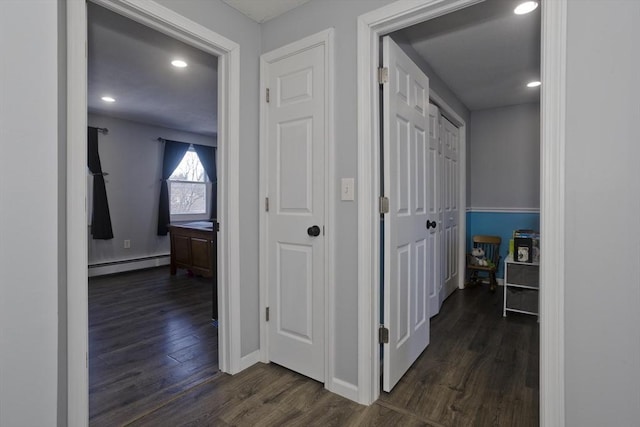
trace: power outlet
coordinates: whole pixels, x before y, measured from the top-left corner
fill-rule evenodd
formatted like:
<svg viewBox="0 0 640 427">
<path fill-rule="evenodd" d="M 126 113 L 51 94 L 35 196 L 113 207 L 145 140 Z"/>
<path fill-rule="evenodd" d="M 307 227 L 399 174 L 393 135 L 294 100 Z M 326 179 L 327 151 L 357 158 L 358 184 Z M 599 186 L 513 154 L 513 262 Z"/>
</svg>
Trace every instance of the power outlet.
<svg viewBox="0 0 640 427">
<path fill-rule="evenodd" d="M 131 241 L 127 239 L 128 240 L 124 240 L 124 247 L 125 249 L 129 249 L 131 246 Z"/>
</svg>

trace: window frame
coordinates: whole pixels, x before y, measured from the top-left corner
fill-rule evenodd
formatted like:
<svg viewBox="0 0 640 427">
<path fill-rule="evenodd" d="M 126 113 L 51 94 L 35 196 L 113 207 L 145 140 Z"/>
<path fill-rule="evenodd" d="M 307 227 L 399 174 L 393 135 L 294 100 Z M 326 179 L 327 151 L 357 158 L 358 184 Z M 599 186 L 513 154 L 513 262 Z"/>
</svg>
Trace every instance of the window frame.
<svg viewBox="0 0 640 427">
<path fill-rule="evenodd" d="M 169 178 L 166 180 L 168 189 L 169 204 L 170 222 L 177 222 L 202 221 L 211 220 L 211 201 L 212 183 L 209 178 L 207 173 L 192 145 L 189 148 L 185 153 L 185 157 L 189 152 L 193 152 L 197 157 L 204 172 L 204 182 L 200 181 L 193 181 L 181 179 L 173 179 Z M 205 184 L 205 213 L 171 213 L 171 203 L 172 183 Z"/>
</svg>

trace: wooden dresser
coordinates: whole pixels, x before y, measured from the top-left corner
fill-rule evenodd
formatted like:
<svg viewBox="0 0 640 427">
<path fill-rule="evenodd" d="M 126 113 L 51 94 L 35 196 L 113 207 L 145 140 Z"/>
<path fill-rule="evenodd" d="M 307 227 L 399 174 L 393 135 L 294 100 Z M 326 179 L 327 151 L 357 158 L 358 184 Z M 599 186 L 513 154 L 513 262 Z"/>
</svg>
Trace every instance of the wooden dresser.
<svg viewBox="0 0 640 427">
<path fill-rule="evenodd" d="M 171 252 L 170 270 L 172 275 L 176 274 L 177 268 L 189 269 L 192 273 L 206 277 L 216 277 L 216 234 L 213 230 L 213 222 L 200 221 L 190 223 L 169 225 Z"/>
</svg>

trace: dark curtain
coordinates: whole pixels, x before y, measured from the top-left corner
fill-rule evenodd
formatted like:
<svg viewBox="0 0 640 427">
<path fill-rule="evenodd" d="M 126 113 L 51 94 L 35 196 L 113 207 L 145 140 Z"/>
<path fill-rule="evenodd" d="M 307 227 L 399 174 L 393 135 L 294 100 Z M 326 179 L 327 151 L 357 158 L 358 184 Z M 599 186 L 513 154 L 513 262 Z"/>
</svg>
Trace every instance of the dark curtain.
<svg viewBox="0 0 640 427">
<path fill-rule="evenodd" d="M 93 127 L 88 127 L 88 167 L 93 176 L 93 204 L 92 209 L 91 232 L 93 239 L 102 239 L 106 240 L 114 238 L 113 234 L 107 197 L 105 182 L 100 160 L 98 149 L 98 129 Z"/>
<path fill-rule="evenodd" d="M 170 213 L 168 187 L 167 181 L 179 164 L 189 148 L 189 144 L 177 141 L 165 140 L 164 145 L 163 166 L 162 171 L 161 188 L 159 202 L 158 224 L 157 229 L 157 235 L 163 236 L 168 234 L 168 225 L 170 222 Z"/>
<path fill-rule="evenodd" d="M 213 219 L 217 218 L 217 182 L 216 159 L 216 148 L 214 147 L 193 144 L 194 149 L 207 174 L 208 177 L 212 184 L 211 205 L 211 218 Z"/>
</svg>

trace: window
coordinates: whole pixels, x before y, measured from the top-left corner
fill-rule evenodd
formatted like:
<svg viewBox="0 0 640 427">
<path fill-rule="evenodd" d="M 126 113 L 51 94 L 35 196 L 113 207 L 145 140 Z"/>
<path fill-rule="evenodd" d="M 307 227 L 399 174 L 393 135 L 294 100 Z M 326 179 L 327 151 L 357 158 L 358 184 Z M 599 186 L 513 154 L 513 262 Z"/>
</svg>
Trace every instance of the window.
<svg viewBox="0 0 640 427">
<path fill-rule="evenodd" d="M 208 219 L 210 215 L 210 184 L 205 171 L 195 151 L 191 147 L 186 153 L 182 160 L 168 180 L 169 188 L 170 212 L 173 220 L 185 220 Z"/>
</svg>

